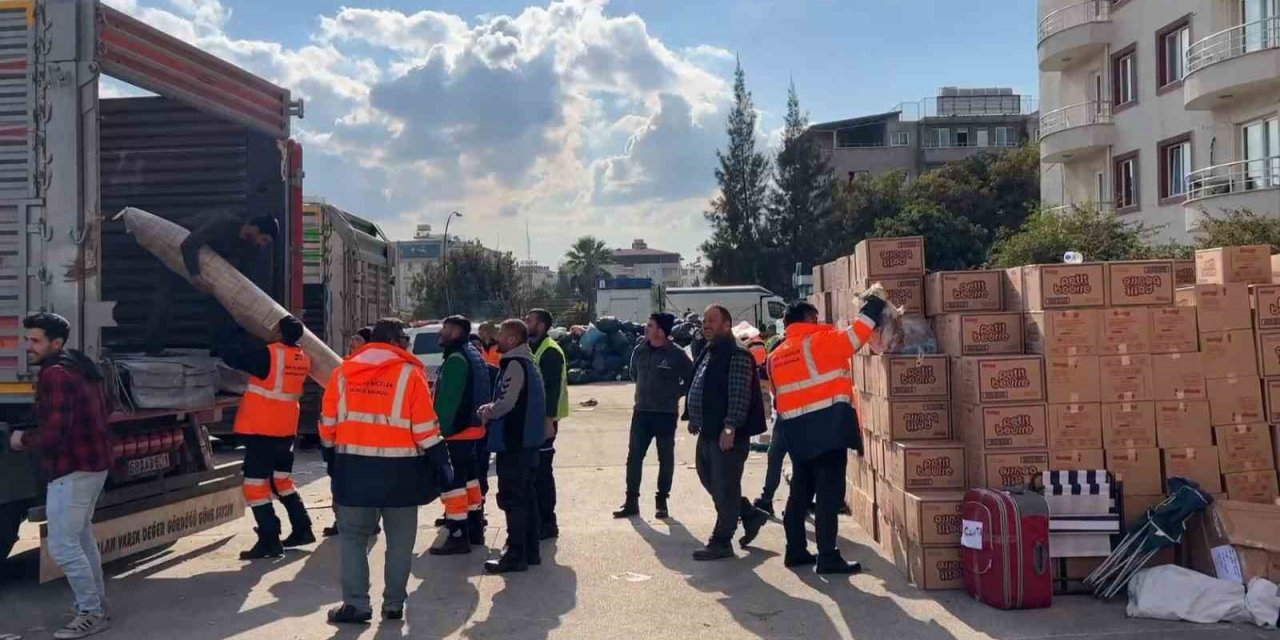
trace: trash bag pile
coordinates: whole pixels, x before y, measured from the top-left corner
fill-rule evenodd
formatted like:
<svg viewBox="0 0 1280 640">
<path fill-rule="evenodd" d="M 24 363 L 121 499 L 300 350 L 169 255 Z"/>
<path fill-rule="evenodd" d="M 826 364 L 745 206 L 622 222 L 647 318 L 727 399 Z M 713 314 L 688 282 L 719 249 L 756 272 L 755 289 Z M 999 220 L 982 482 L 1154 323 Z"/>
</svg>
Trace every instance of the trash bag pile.
<svg viewBox="0 0 1280 640">
<path fill-rule="evenodd" d="M 629 364 L 633 350 L 643 340 L 644 326 L 635 323 L 619 320 L 613 317 L 602 317 L 592 324 L 552 329 L 548 335 L 556 340 L 565 353 L 568 369 L 568 385 L 579 385 L 607 381 L 630 381 Z"/>
</svg>

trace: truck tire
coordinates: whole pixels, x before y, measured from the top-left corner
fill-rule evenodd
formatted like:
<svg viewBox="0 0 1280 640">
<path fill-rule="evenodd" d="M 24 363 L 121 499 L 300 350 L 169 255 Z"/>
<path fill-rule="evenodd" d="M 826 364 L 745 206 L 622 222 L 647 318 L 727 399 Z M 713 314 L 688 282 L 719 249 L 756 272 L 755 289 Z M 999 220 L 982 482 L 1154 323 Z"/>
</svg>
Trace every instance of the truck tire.
<svg viewBox="0 0 1280 640">
<path fill-rule="evenodd" d="M 19 529 L 26 516 L 28 508 L 26 504 L 19 502 L 0 505 L 0 563 L 7 558 L 18 538 Z"/>
</svg>

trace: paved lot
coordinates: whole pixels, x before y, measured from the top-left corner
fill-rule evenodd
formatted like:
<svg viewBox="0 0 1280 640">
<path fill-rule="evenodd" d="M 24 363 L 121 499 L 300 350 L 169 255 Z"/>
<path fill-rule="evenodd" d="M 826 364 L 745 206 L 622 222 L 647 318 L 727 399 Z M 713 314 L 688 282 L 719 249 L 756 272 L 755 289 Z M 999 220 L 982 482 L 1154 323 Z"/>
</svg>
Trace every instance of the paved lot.
<svg viewBox="0 0 1280 640">
<path fill-rule="evenodd" d="M 184 540 L 162 552 L 107 567 L 115 627 L 101 637 L 144 640 L 245 638 L 277 639 L 434 638 L 504 639 L 769 638 L 900 638 L 904 640 L 944 638 L 1239 638 L 1271 636 L 1258 629 L 1125 619 L 1121 604 L 1104 604 L 1083 596 L 1059 598 L 1051 610 L 1003 613 L 978 605 L 961 592 L 925 592 L 914 589 L 871 547 L 851 520 L 843 523 L 845 557 L 860 559 L 868 571 L 861 576 L 828 580 L 782 567 L 783 536 L 779 523 L 766 528 L 754 549 L 735 560 L 703 565 L 688 556 L 708 534 L 714 517 L 692 467 L 693 441 L 680 439 L 672 522 L 652 520 L 652 505 L 646 498 L 645 519 L 614 521 L 608 515 L 621 499 L 631 386 L 598 385 L 571 389 L 573 403 L 595 397 L 599 407 L 577 408 L 562 428 L 558 467 L 562 537 L 544 550 L 544 566 L 509 577 L 482 576 L 483 553 L 441 559 L 425 555 L 438 534 L 431 526 L 440 506 L 424 507 L 406 621 L 340 630 L 325 623 L 324 611 L 338 601 L 336 543 L 327 541 L 274 562 L 239 562 L 237 552 L 253 544 L 250 518 Z M 35 528 L 27 527 L 21 548 L 29 550 L 6 563 L 0 587 L 0 633 L 18 633 L 29 639 L 46 638 L 63 622 L 70 594 L 62 582 L 36 587 Z M 328 484 L 317 454 L 301 455 L 297 477 L 319 527 L 330 523 Z M 751 458 L 744 487 L 756 492 L 763 476 L 764 455 Z M 374 549 L 374 602 L 379 601 L 381 543 Z M 656 458 L 650 454 L 645 491 L 650 493 L 656 473 Z M 490 548 L 498 548 L 504 532 L 497 526 L 490 528 Z"/>
</svg>

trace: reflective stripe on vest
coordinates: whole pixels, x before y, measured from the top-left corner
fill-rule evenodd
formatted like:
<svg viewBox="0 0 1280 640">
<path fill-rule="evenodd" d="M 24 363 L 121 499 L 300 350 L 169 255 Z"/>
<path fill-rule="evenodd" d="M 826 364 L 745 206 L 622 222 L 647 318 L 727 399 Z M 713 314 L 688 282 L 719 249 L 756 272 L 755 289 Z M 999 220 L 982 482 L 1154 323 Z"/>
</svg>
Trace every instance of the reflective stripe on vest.
<svg viewBox="0 0 1280 640">
<path fill-rule="evenodd" d="M 296 434 L 300 412 L 299 404 L 310 365 L 310 357 L 299 347 L 273 343 L 267 346 L 270 360 L 268 375 L 264 380 L 251 375 L 237 413 L 234 425 L 234 432 L 244 435 L 261 435 L 275 437 L 288 437 Z"/>
<path fill-rule="evenodd" d="M 853 404 L 853 386 L 847 362 L 816 356 L 813 351 L 813 335 L 801 339 L 798 347 L 793 340 L 785 342 L 776 349 L 769 361 L 771 375 L 776 391 L 775 404 L 780 419 L 792 419 L 841 404 Z"/>
<path fill-rule="evenodd" d="M 403 416 L 407 386 L 414 369 L 413 365 L 406 363 L 401 368 L 394 386 L 390 411 L 386 414 L 349 410 L 347 398 L 348 393 L 346 376 L 340 372 L 337 379 L 338 391 L 338 405 L 336 419 L 324 419 L 324 424 L 338 429 L 335 446 L 335 452 L 362 456 L 395 458 L 419 456 L 420 451 L 441 442 L 436 419 L 415 423 Z M 351 438 L 360 442 L 342 442 Z M 424 439 L 423 434 L 435 432 Z M 405 437 L 407 431 L 410 437 L 407 443 Z"/>
</svg>

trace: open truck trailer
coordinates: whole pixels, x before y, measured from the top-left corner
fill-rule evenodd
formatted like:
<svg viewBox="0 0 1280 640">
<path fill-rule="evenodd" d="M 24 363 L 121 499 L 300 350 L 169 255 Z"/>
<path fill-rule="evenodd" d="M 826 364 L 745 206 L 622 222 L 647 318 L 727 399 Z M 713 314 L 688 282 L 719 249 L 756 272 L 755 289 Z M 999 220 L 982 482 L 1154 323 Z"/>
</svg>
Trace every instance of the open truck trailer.
<svg viewBox="0 0 1280 640">
<path fill-rule="evenodd" d="M 0 0 L 0 420 L 10 429 L 38 428 L 31 419 L 35 372 L 27 361 L 21 324 L 25 315 L 38 311 L 58 312 L 71 322 L 71 345 L 99 361 L 113 353 L 142 350 L 155 285 L 171 275 L 159 261 L 135 242 L 111 215 L 133 205 L 193 229 L 214 212 L 275 216 L 282 230 L 256 283 L 295 313 L 302 308 L 301 148 L 290 140 L 290 119 L 303 110 L 289 92 L 94 0 Z M 127 556 L 241 516 L 240 464 L 215 465 L 206 431 L 239 399 L 231 396 L 199 410 L 152 410 L 111 413 L 116 459 L 95 518 L 104 560 Z M 10 553 L 22 520 L 42 521 L 44 481 L 40 476 L 37 453 L 0 451 L 0 561 Z M 165 347 L 209 349 L 212 342 L 206 319 L 215 301 L 183 284 L 174 293 L 172 321 Z M 99 80 L 105 74 L 156 94 L 150 97 L 99 99 Z"/>
</svg>

